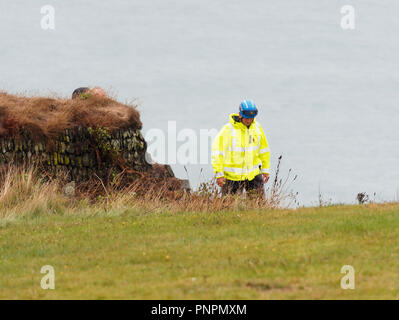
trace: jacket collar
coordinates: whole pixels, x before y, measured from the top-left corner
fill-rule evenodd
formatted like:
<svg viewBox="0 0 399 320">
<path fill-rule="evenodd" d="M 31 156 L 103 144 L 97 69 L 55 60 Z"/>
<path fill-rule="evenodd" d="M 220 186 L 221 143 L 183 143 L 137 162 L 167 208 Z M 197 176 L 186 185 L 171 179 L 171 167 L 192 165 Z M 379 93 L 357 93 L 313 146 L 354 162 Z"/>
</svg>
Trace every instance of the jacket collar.
<svg viewBox="0 0 399 320">
<path fill-rule="evenodd" d="M 248 127 L 246 126 L 240 121 L 239 116 L 238 114 L 232 113 L 229 117 L 229 121 L 233 126 L 235 129 L 239 129 L 244 130 L 248 129 Z M 256 120 L 254 119 L 250 126 L 249 127 L 249 129 L 253 128 L 255 125 Z"/>
</svg>

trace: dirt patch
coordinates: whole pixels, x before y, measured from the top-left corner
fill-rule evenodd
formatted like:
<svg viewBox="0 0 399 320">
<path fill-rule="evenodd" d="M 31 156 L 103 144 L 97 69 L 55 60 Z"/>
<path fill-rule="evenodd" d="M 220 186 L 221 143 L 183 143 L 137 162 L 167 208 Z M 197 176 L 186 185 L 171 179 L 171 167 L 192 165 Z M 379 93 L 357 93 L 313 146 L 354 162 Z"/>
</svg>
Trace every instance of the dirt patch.
<svg viewBox="0 0 399 320">
<path fill-rule="evenodd" d="M 288 285 L 286 285 L 279 283 L 259 282 L 249 282 L 245 285 L 249 288 L 261 291 L 280 290 L 282 290 L 287 291 L 292 289 L 292 287 Z"/>
</svg>

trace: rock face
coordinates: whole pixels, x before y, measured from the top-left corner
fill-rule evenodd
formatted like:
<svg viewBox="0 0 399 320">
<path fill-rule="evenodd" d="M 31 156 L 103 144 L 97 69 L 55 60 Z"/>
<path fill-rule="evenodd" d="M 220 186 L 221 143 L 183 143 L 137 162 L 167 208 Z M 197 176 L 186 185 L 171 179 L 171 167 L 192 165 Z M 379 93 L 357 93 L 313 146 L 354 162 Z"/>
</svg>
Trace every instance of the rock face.
<svg viewBox="0 0 399 320">
<path fill-rule="evenodd" d="M 142 126 L 139 113 L 134 105 L 125 105 L 108 97 L 88 96 L 83 99 L 60 99 L 37 97 L 32 98 L 12 95 L 0 91 L 0 167 L 8 163 L 21 164 L 35 164 L 48 176 L 56 176 L 62 172 L 67 174 L 67 181 L 82 182 L 99 176 L 105 184 L 121 172 L 129 176 L 126 183 L 138 178 L 149 178 L 156 186 L 159 181 L 173 185 L 169 190 L 183 189 L 187 191 L 187 182 L 182 189 L 183 183 L 175 177 L 170 167 L 145 161 L 151 157 L 146 156 L 146 143 L 140 131 Z M 72 196 L 75 185 L 64 192 Z"/>
<path fill-rule="evenodd" d="M 98 128 L 84 128 L 79 126 L 71 129 L 67 129 L 54 141 L 49 141 L 37 142 L 33 141 L 28 132 L 24 131 L 20 135 L 13 137 L 0 137 L 0 164 L 8 163 L 12 161 L 16 163 L 36 163 L 48 173 L 57 175 L 57 172 L 66 169 L 69 173 L 69 179 L 77 182 L 87 180 L 95 174 L 102 178 L 120 172 L 121 167 L 125 166 L 141 172 L 145 172 L 149 170 L 151 165 L 147 163 L 145 159 L 146 143 L 142 135 L 140 130 L 127 129 L 114 131 L 111 135 L 106 129 Z"/>
</svg>

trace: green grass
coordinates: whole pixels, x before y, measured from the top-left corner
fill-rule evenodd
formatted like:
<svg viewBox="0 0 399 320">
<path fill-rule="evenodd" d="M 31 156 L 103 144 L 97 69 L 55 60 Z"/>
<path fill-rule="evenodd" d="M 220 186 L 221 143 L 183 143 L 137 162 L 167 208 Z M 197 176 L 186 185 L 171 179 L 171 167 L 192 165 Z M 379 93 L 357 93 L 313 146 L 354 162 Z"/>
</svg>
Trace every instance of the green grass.
<svg viewBox="0 0 399 320">
<path fill-rule="evenodd" d="M 3 219 L 0 225 L 0 298 L 5 299 L 363 299 L 399 299 L 399 204 L 382 205 L 322 207 L 293 210 L 235 211 L 216 213 L 143 213 L 136 209 L 123 209 L 89 216 L 76 214 L 23 216 L 9 221 Z M 342 290 L 340 286 L 342 265 L 352 265 L 356 272 L 356 290 Z M 42 290 L 39 282 L 43 276 L 40 272 L 42 265 L 52 265 L 55 269 L 55 290 Z"/>
</svg>

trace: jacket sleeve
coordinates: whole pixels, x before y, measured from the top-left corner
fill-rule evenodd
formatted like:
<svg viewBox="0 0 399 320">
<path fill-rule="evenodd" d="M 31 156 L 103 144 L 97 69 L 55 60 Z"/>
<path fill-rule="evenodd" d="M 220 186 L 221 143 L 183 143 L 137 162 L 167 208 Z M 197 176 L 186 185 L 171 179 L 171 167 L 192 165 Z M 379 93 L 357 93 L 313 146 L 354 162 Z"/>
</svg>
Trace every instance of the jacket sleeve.
<svg viewBox="0 0 399 320">
<path fill-rule="evenodd" d="M 266 173 L 270 174 L 270 150 L 268 142 L 265 134 L 260 124 L 258 124 L 261 135 L 260 145 L 259 154 L 262 164 L 262 168 L 261 173 Z"/>
<path fill-rule="evenodd" d="M 223 170 L 224 164 L 224 159 L 226 155 L 227 148 L 226 148 L 228 140 L 228 128 L 226 124 L 220 131 L 215 138 L 212 145 L 212 163 L 213 169 L 216 174 L 216 178 L 219 178 L 224 176 Z"/>
</svg>

